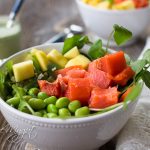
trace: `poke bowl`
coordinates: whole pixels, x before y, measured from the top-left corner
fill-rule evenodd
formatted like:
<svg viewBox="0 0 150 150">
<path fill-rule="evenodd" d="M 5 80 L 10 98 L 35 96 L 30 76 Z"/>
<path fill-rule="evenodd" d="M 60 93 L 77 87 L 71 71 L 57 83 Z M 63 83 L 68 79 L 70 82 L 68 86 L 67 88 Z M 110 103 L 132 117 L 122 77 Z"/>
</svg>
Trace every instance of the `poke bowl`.
<svg viewBox="0 0 150 150">
<path fill-rule="evenodd" d="M 85 0 L 76 0 L 77 6 L 78 4 L 79 11 L 84 23 L 87 28 L 105 41 L 107 41 L 110 32 L 113 25 L 114 24 L 119 24 L 127 28 L 133 32 L 133 37 L 132 41 L 128 42 L 130 43 L 134 42 L 136 38 L 137 38 L 143 34 L 149 26 L 150 24 L 150 8 L 149 6 L 138 8 L 133 8 L 127 9 L 128 7 L 127 8 L 128 4 L 124 9 L 124 5 L 122 6 L 123 8 L 121 9 L 113 9 L 107 8 L 105 7 L 109 5 L 102 5 L 102 8 L 97 8 L 99 7 L 94 5 L 94 7 L 83 2 Z M 110 3 L 110 1 L 104 1 L 103 3 Z M 112 40 L 110 44 L 115 45 Z M 130 2 L 132 1 L 128 0 L 126 1 Z M 101 3 L 97 4 L 98 5 Z"/>
<path fill-rule="evenodd" d="M 56 114 L 48 105 L 54 106 L 54 101 L 52 99 L 47 103 L 40 93 L 43 87 L 39 84 L 38 94 L 29 90 L 27 92 L 25 98 L 23 88 L 28 88 L 27 85 L 35 89 L 35 87 L 31 84 L 38 70 L 35 62 L 39 61 L 41 67 L 45 72 L 45 65 L 47 61 L 42 61 L 45 56 L 54 56 L 57 52 L 57 56 L 61 56 L 60 58 L 52 61 L 56 63 L 59 62 L 64 63 L 64 59 L 62 62 L 62 56 L 65 57 L 70 58 L 69 62 L 70 66 L 68 64 L 65 69 L 74 66 L 70 62 L 74 57 L 82 56 L 87 58 L 83 53 L 78 55 L 75 51 L 79 48 L 75 47 L 72 50 L 74 55 L 78 56 L 66 55 L 62 55 L 61 52 L 63 48 L 64 43 L 51 43 L 37 46 L 24 50 L 13 55 L 3 62 L 0 67 L 1 73 L 7 66 L 6 70 L 9 72 L 5 77 L 11 76 L 10 81 L 6 83 L 9 88 L 5 89 L 7 99 L 3 98 L 3 94 L 1 91 L 0 109 L 5 118 L 10 125 L 25 141 L 35 145 L 43 150 L 78 150 L 92 150 L 97 149 L 105 143 L 107 142 L 119 132 L 125 124 L 133 112 L 142 88 L 141 83 L 136 96 L 130 97 L 132 101 L 126 101 L 127 108 L 119 98 L 120 92 L 117 90 L 118 86 L 112 84 L 112 88 L 105 84 L 100 85 L 103 86 L 107 86 L 109 89 L 101 89 L 101 93 L 105 93 L 102 98 L 109 97 L 110 101 L 106 98 L 106 102 L 102 102 L 97 105 L 95 102 L 97 96 L 101 99 L 99 95 L 93 96 L 93 100 L 89 100 L 90 106 L 83 99 L 83 95 L 88 96 L 83 92 L 87 91 L 87 83 L 83 82 L 86 85 L 82 85 L 80 90 L 80 84 L 82 80 L 77 80 L 76 85 L 79 90 L 77 90 L 78 95 L 73 95 L 79 97 L 72 99 L 70 95 L 57 96 L 57 92 L 53 89 L 49 90 L 50 94 L 52 91 L 53 96 L 46 98 L 58 98 L 55 105 L 59 109 Z M 75 100 L 81 102 L 79 107 L 74 111 L 70 105 Z M 68 105 L 67 103 L 62 106 L 57 102 L 63 98 L 71 100 Z M 85 73 L 85 63 L 92 63 L 82 59 L 81 64 L 84 62 L 83 68 L 79 68 L 77 72 L 80 70 Z M 117 54 L 114 50 L 109 50 L 109 54 L 105 56 L 113 57 Z M 79 74 L 72 74 L 72 76 L 68 82 L 68 87 L 71 80 L 76 81 L 71 78 L 79 78 Z M 40 80 L 44 81 L 43 76 L 44 75 L 40 73 L 36 79 L 36 83 Z M 117 53 L 123 57 L 122 63 L 126 61 L 123 52 L 119 52 Z M 2 74 L 0 76 L 0 80 L 7 80 Z M 55 65 L 51 71 L 58 71 Z M 32 67 L 34 65 L 34 74 L 32 77 Z M 52 83 L 48 83 L 51 85 L 57 83 L 57 79 Z M 75 61 L 79 67 L 81 61 Z M 63 72 L 57 72 L 57 78 Z M 41 101 L 37 105 L 35 101 L 41 99 Z M 129 80 L 134 76 L 131 72 Z M 81 109 L 82 107 L 85 111 L 81 114 Z M 97 89 L 99 88 L 92 85 L 92 88 Z M 0 87 L 3 91 L 3 86 L 1 83 Z M 60 110 L 65 109 L 65 114 Z M 14 79 L 15 76 L 15 84 L 12 83 Z M 51 78 L 47 77 L 50 79 L 46 83 L 50 82 Z M 123 93 L 126 93 L 126 89 L 124 89 Z M 43 101 L 48 104 L 43 105 Z M 13 62 L 13 66 L 11 66 L 11 62 Z M 124 81 L 120 83 L 124 85 Z M 30 57 L 35 55 L 37 57 Z M 88 75 L 86 74 L 85 80 Z M 80 79 L 84 78 L 80 76 Z M 82 101 L 79 101 L 80 97 Z M 117 102 L 116 99 L 116 94 L 117 96 Z"/>
</svg>

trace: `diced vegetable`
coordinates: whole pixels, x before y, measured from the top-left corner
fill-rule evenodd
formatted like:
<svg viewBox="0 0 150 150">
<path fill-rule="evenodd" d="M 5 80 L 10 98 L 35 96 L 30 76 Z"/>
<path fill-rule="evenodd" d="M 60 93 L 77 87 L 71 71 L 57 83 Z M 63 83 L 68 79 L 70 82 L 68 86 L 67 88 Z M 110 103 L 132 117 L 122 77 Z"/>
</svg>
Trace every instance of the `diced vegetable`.
<svg viewBox="0 0 150 150">
<path fill-rule="evenodd" d="M 66 53 L 64 55 L 65 58 L 70 59 L 74 58 L 80 54 L 78 48 L 76 46 L 70 50 Z"/>
<path fill-rule="evenodd" d="M 32 60 L 27 60 L 29 61 L 26 61 L 19 63 L 13 65 L 13 70 L 16 83 L 17 82 L 24 81 L 22 80 L 28 79 L 32 77 L 34 77 L 34 68 Z"/>
<path fill-rule="evenodd" d="M 112 4 L 108 1 L 102 1 L 101 3 L 97 4 L 97 6 L 96 7 L 100 9 L 110 9 L 111 5 Z"/>
<path fill-rule="evenodd" d="M 39 63 L 42 70 L 43 71 L 47 71 L 48 67 L 48 60 L 46 54 L 42 51 L 38 50 L 37 52 L 36 49 L 35 50 L 34 54 Z"/>
<path fill-rule="evenodd" d="M 89 63 L 90 63 L 90 60 L 86 57 L 85 56 L 80 54 L 81 55 L 79 55 L 72 59 L 68 61 L 68 62 L 65 66 L 65 68 L 73 66 L 80 65 L 85 69 L 87 68 Z"/>
<path fill-rule="evenodd" d="M 116 87 L 111 88 L 105 89 L 96 88 L 92 90 L 91 97 L 89 103 L 89 107 L 92 108 L 105 108 L 112 105 L 116 104 L 118 102 L 118 98 L 119 92 L 118 92 Z"/>
<path fill-rule="evenodd" d="M 55 63 L 61 67 L 64 68 L 68 61 L 62 54 L 55 49 L 54 49 L 48 53 L 47 58 L 51 61 Z"/>
</svg>

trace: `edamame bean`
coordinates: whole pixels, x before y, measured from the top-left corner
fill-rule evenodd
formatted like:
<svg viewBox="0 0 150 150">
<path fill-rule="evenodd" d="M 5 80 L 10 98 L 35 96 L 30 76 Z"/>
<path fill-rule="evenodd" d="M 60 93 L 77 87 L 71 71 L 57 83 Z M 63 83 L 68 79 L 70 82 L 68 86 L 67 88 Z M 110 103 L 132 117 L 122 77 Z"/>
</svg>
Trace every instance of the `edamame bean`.
<svg viewBox="0 0 150 150">
<path fill-rule="evenodd" d="M 38 98 L 43 100 L 49 97 L 45 92 L 39 92 L 37 96 Z"/>
<path fill-rule="evenodd" d="M 32 97 L 30 95 L 27 95 L 23 96 L 23 99 L 28 102 Z"/>
<path fill-rule="evenodd" d="M 18 110 L 20 110 L 22 112 L 29 114 L 31 114 L 30 110 L 26 107 L 22 106 L 24 107 L 19 107 Z"/>
<path fill-rule="evenodd" d="M 47 114 L 45 114 L 44 113 L 43 118 L 48 118 Z"/>
<path fill-rule="evenodd" d="M 57 117 L 57 114 L 55 113 L 47 113 L 48 118 L 53 118 Z"/>
<path fill-rule="evenodd" d="M 86 116 L 90 114 L 90 111 L 88 107 L 86 106 L 79 108 L 75 111 L 75 116 L 77 117 L 81 117 Z"/>
<path fill-rule="evenodd" d="M 15 107 L 17 107 L 18 106 L 20 102 L 20 98 L 18 97 L 14 97 L 9 99 L 6 101 L 7 104 L 12 105 Z"/>
<path fill-rule="evenodd" d="M 36 112 L 35 111 L 34 116 L 37 116 L 42 117 L 42 113 L 40 112 Z"/>
<path fill-rule="evenodd" d="M 41 115 L 47 114 L 47 111 L 44 109 L 37 111 L 41 113 L 43 114 Z"/>
<path fill-rule="evenodd" d="M 59 110 L 59 116 L 62 117 L 67 117 L 71 116 L 71 115 L 70 111 L 66 108 L 62 108 L 60 109 Z"/>
<path fill-rule="evenodd" d="M 44 98 L 44 102 L 48 105 L 51 104 L 55 104 L 57 100 L 58 99 L 54 96 L 50 96 L 52 97 L 49 97 L 45 99 Z"/>
<path fill-rule="evenodd" d="M 28 101 L 28 102 L 31 107 L 36 110 L 44 109 L 46 106 L 46 105 L 42 99 L 32 98 Z"/>
<path fill-rule="evenodd" d="M 29 95 L 34 97 L 35 95 L 36 97 L 39 92 L 39 89 L 37 88 L 31 88 L 28 92 Z"/>
<path fill-rule="evenodd" d="M 64 97 L 59 98 L 56 102 L 56 107 L 60 109 L 61 108 L 67 108 L 69 103 L 70 102 L 68 98 Z"/>
<path fill-rule="evenodd" d="M 73 113 L 75 113 L 76 110 L 81 107 L 81 105 L 80 101 L 76 100 L 71 102 L 70 102 L 68 106 L 69 110 Z"/>
<path fill-rule="evenodd" d="M 53 104 L 49 104 L 47 107 L 47 112 L 49 113 L 53 113 L 57 114 L 58 112 L 58 108 Z"/>
</svg>

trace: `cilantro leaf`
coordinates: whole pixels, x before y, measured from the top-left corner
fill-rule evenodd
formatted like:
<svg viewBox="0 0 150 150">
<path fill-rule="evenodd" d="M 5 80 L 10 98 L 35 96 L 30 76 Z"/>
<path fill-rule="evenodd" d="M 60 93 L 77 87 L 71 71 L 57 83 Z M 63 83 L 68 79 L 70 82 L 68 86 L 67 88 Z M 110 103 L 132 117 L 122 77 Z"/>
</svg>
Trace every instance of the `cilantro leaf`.
<svg viewBox="0 0 150 150">
<path fill-rule="evenodd" d="M 114 30 L 114 39 L 117 44 L 118 45 L 122 45 L 123 44 L 132 38 L 132 32 L 123 27 L 116 24 L 113 26 Z"/>
<path fill-rule="evenodd" d="M 102 42 L 103 41 L 99 40 L 95 42 L 90 48 L 88 52 L 88 56 L 93 60 L 104 56 L 106 53 L 106 52 L 107 51 L 103 50 L 102 46 Z"/>
<path fill-rule="evenodd" d="M 72 36 L 74 37 L 68 38 L 64 41 L 63 51 L 62 49 L 62 54 L 64 54 L 74 47 L 77 46 L 80 50 L 84 45 L 85 44 L 92 43 L 88 40 L 90 39 L 86 36 L 76 35 Z"/>
</svg>

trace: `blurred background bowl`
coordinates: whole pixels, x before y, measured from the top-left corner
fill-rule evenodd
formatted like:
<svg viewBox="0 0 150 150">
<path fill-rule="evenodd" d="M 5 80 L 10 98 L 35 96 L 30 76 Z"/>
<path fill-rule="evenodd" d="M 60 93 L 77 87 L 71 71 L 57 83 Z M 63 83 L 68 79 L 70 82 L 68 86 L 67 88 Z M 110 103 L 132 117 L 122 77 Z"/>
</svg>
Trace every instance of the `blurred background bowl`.
<svg viewBox="0 0 150 150">
<path fill-rule="evenodd" d="M 86 27 L 103 39 L 104 41 L 108 39 L 109 36 L 113 29 L 112 28 L 114 24 L 122 25 L 131 31 L 132 31 L 133 35 L 133 40 L 142 35 L 145 30 L 147 29 L 150 24 L 150 7 L 143 8 L 139 9 L 129 10 L 101 10 L 93 7 L 82 2 L 82 0 L 76 0 L 79 10 Z"/>
</svg>

